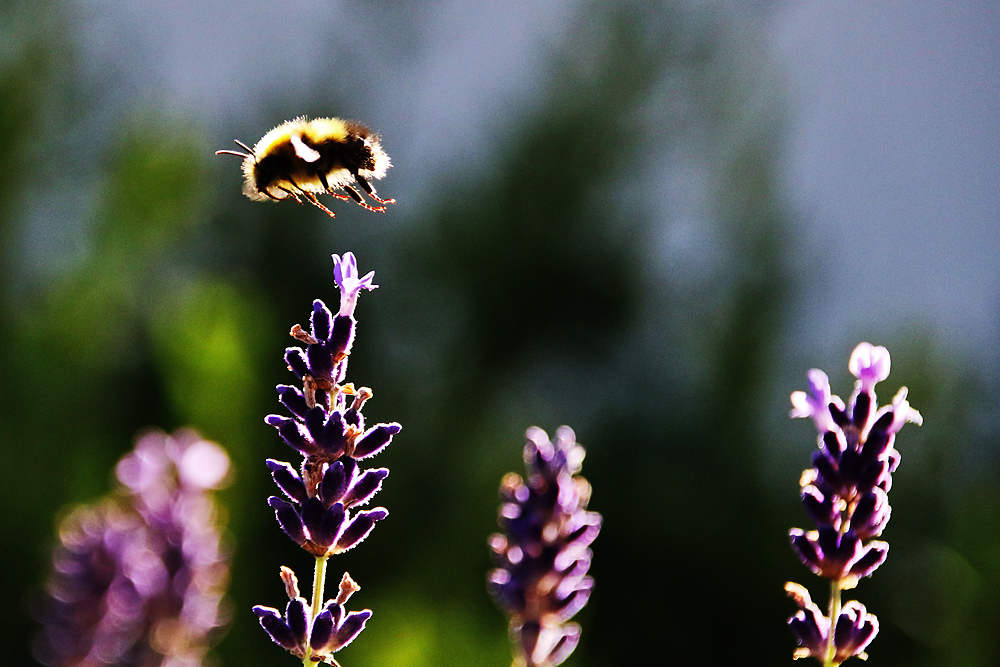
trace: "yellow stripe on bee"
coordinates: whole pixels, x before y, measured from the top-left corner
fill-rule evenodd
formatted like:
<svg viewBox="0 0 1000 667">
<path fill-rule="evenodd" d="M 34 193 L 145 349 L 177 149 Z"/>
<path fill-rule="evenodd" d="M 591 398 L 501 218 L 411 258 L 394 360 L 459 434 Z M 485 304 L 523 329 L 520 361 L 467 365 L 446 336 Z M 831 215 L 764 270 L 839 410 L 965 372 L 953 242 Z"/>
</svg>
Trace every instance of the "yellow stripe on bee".
<svg viewBox="0 0 1000 667">
<path fill-rule="evenodd" d="M 297 135 L 306 139 L 315 144 L 323 141 L 332 140 L 342 141 L 348 135 L 346 123 L 342 119 L 332 118 L 321 118 L 310 120 L 303 116 L 283 123 L 277 126 L 264 135 L 254 147 L 254 153 L 258 160 L 269 153 L 277 145 L 291 141 L 292 136 Z"/>
<path fill-rule="evenodd" d="M 330 140 L 341 141 L 347 138 L 348 134 L 346 122 L 337 118 L 317 118 L 307 123 L 302 135 L 304 135 L 315 143 L 319 143 Z"/>
</svg>

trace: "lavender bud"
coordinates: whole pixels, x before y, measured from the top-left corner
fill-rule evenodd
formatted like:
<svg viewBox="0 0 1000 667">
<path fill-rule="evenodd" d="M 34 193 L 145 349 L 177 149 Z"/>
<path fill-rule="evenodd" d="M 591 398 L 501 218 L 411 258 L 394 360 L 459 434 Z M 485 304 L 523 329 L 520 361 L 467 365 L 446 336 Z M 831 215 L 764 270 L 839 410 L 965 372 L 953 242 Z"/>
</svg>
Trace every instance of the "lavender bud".
<svg viewBox="0 0 1000 667">
<path fill-rule="evenodd" d="M 268 415 L 265 419 L 266 423 L 277 428 L 279 434 L 286 443 L 292 448 L 304 455 L 316 453 L 316 448 L 315 444 L 311 439 L 307 437 L 308 433 L 301 422 L 278 415 Z"/>
<path fill-rule="evenodd" d="M 309 619 L 310 609 L 304 598 L 297 597 L 290 600 L 286 607 L 285 620 L 290 630 L 293 634 L 296 640 L 298 647 L 304 645 L 307 633 L 309 629 Z"/>
<path fill-rule="evenodd" d="M 829 620 L 812 601 L 808 591 L 802 586 L 789 581 L 785 587 L 786 591 L 797 603 L 799 610 L 788 620 L 788 624 L 799 644 L 794 656 L 796 658 L 814 656 L 822 660 L 827 647 L 830 625 Z"/>
<path fill-rule="evenodd" d="M 354 341 L 356 330 L 356 320 L 351 316 L 338 315 L 334 320 L 333 325 L 333 329 L 330 337 L 329 346 L 334 358 L 339 359 L 349 355 Z"/>
<path fill-rule="evenodd" d="M 391 440 L 392 436 L 396 435 L 401 429 L 400 425 L 396 423 L 391 423 L 387 424 L 379 424 L 365 432 L 356 442 L 354 451 L 353 458 L 360 460 L 371 457 L 379 453 L 388 445 Z"/>
<path fill-rule="evenodd" d="M 313 336 L 319 341 L 328 341 L 331 334 L 333 317 L 331 313 L 324 303 L 320 300 L 314 300 L 313 305 L 313 312 L 311 318 L 311 327 L 313 332 Z"/>
<path fill-rule="evenodd" d="M 336 461 L 328 467 L 324 474 L 320 489 L 320 493 L 324 505 L 328 507 L 334 503 L 342 501 L 349 484 L 344 464 L 340 461 Z"/>
<path fill-rule="evenodd" d="M 344 504 L 349 507 L 366 504 L 380 489 L 383 481 L 389 474 L 389 470 L 384 468 L 366 470 L 352 485 L 349 491 L 343 497 Z"/>
<path fill-rule="evenodd" d="M 333 651 L 337 651 L 351 643 L 364 629 L 366 623 L 373 613 L 369 610 L 365 610 L 358 612 L 352 612 L 348 613 L 338 628 L 332 642 L 329 646 L 328 650 Z"/>
<path fill-rule="evenodd" d="M 310 646 L 315 651 L 320 651 L 326 649 L 333 637 L 334 627 L 334 620 L 330 610 L 323 610 L 316 618 L 313 623 L 312 631 L 310 637 Z"/>
<path fill-rule="evenodd" d="M 295 387 L 287 385 L 278 385 L 276 388 L 279 396 L 279 400 L 292 414 L 301 419 L 304 419 L 306 414 L 310 410 L 304 395 L 300 390 Z"/>
<path fill-rule="evenodd" d="M 315 530 L 310 530 L 313 536 L 313 540 L 318 544 L 327 548 L 336 543 L 342 532 L 345 526 L 345 522 L 346 514 L 344 506 L 339 502 L 334 504 L 328 509 L 324 510 L 319 524 Z"/>
<path fill-rule="evenodd" d="M 375 509 L 358 512 L 354 517 L 337 542 L 335 552 L 338 553 L 346 551 L 354 547 L 365 539 L 373 529 L 376 522 L 387 517 L 389 513 L 383 508 L 375 508 Z"/>
<path fill-rule="evenodd" d="M 286 534 L 296 543 L 300 545 L 306 545 L 307 539 L 303 521 L 295 507 L 289 503 L 275 496 L 271 496 L 268 500 L 268 504 L 274 509 L 277 521 Z"/>
<path fill-rule="evenodd" d="M 310 374 L 310 370 L 308 362 L 304 353 L 301 348 L 295 347 L 288 347 L 285 353 L 285 360 L 289 369 L 301 379 Z"/>
<path fill-rule="evenodd" d="M 333 373 L 335 364 L 335 360 L 326 341 L 321 341 L 320 343 L 309 345 L 306 350 L 306 355 L 309 371 L 309 375 L 318 380 L 325 380 L 329 382 L 333 381 Z"/>
<path fill-rule="evenodd" d="M 277 609 L 258 605 L 253 607 L 253 611 L 258 617 L 261 625 L 275 643 L 290 651 L 302 650 L 299 638 L 280 615 Z"/>
<path fill-rule="evenodd" d="M 267 459 L 266 464 L 270 470 L 275 483 L 290 500 L 300 503 L 305 502 L 308 497 L 304 483 L 299 475 L 288 463 L 276 461 L 272 459 Z"/>
<path fill-rule="evenodd" d="M 836 659 L 842 661 L 852 656 L 863 655 L 863 651 L 874 638 L 878 631 L 878 620 L 876 616 L 868 613 L 863 605 L 856 601 L 851 601 L 845 604 L 838 619 L 834 633 L 834 641 L 836 649 Z"/>
</svg>

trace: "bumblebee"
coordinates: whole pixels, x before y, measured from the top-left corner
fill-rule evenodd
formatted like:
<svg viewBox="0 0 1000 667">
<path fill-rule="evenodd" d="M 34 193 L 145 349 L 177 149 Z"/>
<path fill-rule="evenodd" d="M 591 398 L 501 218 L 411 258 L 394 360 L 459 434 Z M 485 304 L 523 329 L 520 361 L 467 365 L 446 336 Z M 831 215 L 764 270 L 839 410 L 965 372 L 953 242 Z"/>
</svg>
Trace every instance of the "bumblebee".
<svg viewBox="0 0 1000 667">
<path fill-rule="evenodd" d="M 245 178 L 243 193 L 254 201 L 294 199 L 298 202 L 307 201 L 333 217 L 334 213 L 318 200 L 317 195 L 327 194 L 342 200 L 352 200 L 369 211 L 384 212 L 387 204 L 395 203 L 395 199 L 380 199 L 369 181 L 382 178 L 391 164 L 389 157 L 382 148 L 377 135 L 361 124 L 336 118 L 318 118 L 310 120 L 304 116 L 280 124 L 262 137 L 252 149 L 238 140 L 234 142 L 245 152 L 230 150 L 215 151 L 217 155 L 233 155 L 243 158 L 242 168 Z M 370 206 L 362 196 L 361 191 L 380 205 Z"/>
</svg>

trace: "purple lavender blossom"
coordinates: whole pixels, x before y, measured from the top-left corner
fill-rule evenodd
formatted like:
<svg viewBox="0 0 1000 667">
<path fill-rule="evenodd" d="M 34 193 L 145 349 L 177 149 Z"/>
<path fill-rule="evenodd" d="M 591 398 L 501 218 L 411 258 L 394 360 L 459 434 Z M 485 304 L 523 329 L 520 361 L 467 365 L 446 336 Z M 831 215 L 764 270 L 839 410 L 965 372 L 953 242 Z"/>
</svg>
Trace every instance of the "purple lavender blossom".
<svg viewBox="0 0 1000 667">
<path fill-rule="evenodd" d="M 500 487 L 501 503 L 498 522 L 505 533 L 492 535 L 489 541 L 497 567 L 488 576 L 488 590 L 510 619 L 509 628 L 515 647 L 515 666 L 544 667 L 559 665 L 574 651 L 582 631 L 578 624 L 568 622 L 588 601 L 594 581 L 587 574 L 593 556 L 589 546 L 597 536 L 602 520 L 599 513 L 585 511 L 592 491 L 589 483 L 578 475 L 585 453 L 568 426 L 557 429 L 554 443 L 541 428 L 528 429 L 524 455 L 526 480 L 512 472 L 505 476 Z"/>
<path fill-rule="evenodd" d="M 793 392 L 791 416 L 812 418 L 819 432 L 819 449 L 813 454 L 813 466 L 801 475 L 801 499 L 817 530 L 805 531 L 794 527 L 790 532 L 791 545 L 801 560 L 814 573 L 830 581 L 831 595 L 829 613 L 825 616 L 812 601 L 805 587 L 788 581 L 786 591 L 800 609 L 787 621 L 799 644 L 793 657 L 814 657 L 826 667 L 838 665 L 852 656 L 867 657 L 864 650 L 878 632 L 878 619 L 856 600 L 841 605 L 841 591 L 855 587 L 860 578 L 870 576 L 887 557 L 888 543 L 875 539 L 881 535 L 891 514 L 888 498 L 892 476 L 901 458 L 894 446 L 895 435 L 906 422 L 923 423 L 920 414 L 909 406 L 906 387 L 900 389 L 890 405 L 879 408 L 874 387 L 889 376 L 890 358 L 887 349 L 861 342 L 850 357 L 849 370 L 858 380 L 848 405 L 831 393 L 827 375 L 816 368 L 809 372 L 810 392 Z"/>
<path fill-rule="evenodd" d="M 296 324 L 290 334 L 307 347 L 289 347 L 284 354 L 288 367 L 299 379 L 303 386 L 278 385 L 278 399 L 291 416 L 273 414 L 266 417 L 288 446 L 303 457 L 299 466 L 269 458 L 266 463 L 281 494 L 267 499 L 281 528 L 296 543 L 317 559 L 312 603 L 299 596 L 292 570 L 282 570 L 290 600 L 284 615 L 269 607 L 253 607 L 261 624 L 275 642 L 309 665 L 321 661 L 337 664 L 332 655 L 348 644 L 362 631 L 372 611 L 346 612 L 342 606 L 358 587 L 345 572 L 337 599 L 322 603 L 327 557 L 356 547 L 388 513 L 385 508 L 361 509 L 380 489 L 389 472 L 387 468 L 362 469 L 358 463 L 383 451 L 402 427 L 397 423 L 380 423 L 367 428 L 361 409 L 372 396 L 372 390 L 345 382 L 348 360 L 356 332 L 354 313 L 361 290 L 375 290 L 374 271 L 359 278 L 355 256 L 349 252 L 342 257 L 333 255 L 335 281 L 340 291 L 340 307 L 335 317 L 321 300 L 314 300 L 309 332 Z"/>
<path fill-rule="evenodd" d="M 97 504 L 77 508 L 59 524 L 60 543 L 55 550 L 42 631 L 35 644 L 36 659 L 52 667 L 89 666 L 195 667 L 202 664 L 203 658 L 224 620 L 219 606 L 228 580 L 228 559 L 221 546 L 216 508 L 209 492 L 224 483 L 230 461 L 220 446 L 203 440 L 194 431 L 182 430 L 170 435 L 152 431 L 139 438 L 134 450 L 120 461 L 116 470 L 122 488 Z"/>
</svg>

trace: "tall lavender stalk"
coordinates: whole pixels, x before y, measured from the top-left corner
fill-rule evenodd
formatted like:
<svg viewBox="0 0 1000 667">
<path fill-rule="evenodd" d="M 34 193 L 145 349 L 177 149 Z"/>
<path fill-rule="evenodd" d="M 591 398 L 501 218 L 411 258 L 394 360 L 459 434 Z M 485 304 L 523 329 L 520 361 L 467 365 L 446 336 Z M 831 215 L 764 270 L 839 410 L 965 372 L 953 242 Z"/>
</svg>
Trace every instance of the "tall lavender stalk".
<svg viewBox="0 0 1000 667">
<path fill-rule="evenodd" d="M 858 380 L 848 405 L 831 393 L 827 375 L 816 368 L 809 372 L 810 393 L 795 391 L 791 396 L 793 417 L 812 417 L 819 434 L 819 449 L 813 455 L 813 467 L 804 471 L 800 480 L 802 501 L 817 530 L 805 531 L 795 528 L 790 531 L 791 546 L 809 570 L 830 581 L 830 601 L 826 615 L 812 601 L 805 587 L 789 581 L 784 588 L 800 609 L 787 621 L 799 644 L 793 658 L 814 657 L 826 667 L 837 666 L 854 655 L 866 659 L 865 649 L 878 632 L 878 619 L 856 600 L 841 604 L 841 592 L 855 587 L 860 578 L 870 576 L 887 557 L 888 543 L 873 538 L 879 537 L 888 522 L 891 510 L 887 495 L 901 456 L 894 447 L 895 435 L 907 421 L 920 424 L 923 418 L 906 402 L 907 390 L 901 387 L 889 406 L 878 407 L 874 386 L 889 376 L 890 358 L 887 349 L 862 342 L 851 354 L 849 369 Z"/>
<path fill-rule="evenodd" d="M 509 618 L 509 631 L 515 647 L 515 667 L 547 667 L 561 664 L 576 648 L 582 630 L 577 623 L 567 623 L 588 601 L 594 581 L 587 574 L 593 556 L 589 546 L 597 536 L 602 520 L 600 513 L 585 511 L 592 491 L 589 483 L 579 475 L 585 453 L 583 447 L 577 444 L 573 430 L 565 426 L 558 428 L 553 442 L 541 428 L 533 427 L 528 430 L 524 454 L 526 478 L 511 472 L 504 476 L 500 488 L 501 504 L 498 521 L 504 532 L 492 535 L 489 541 L 497 567 L 489 574 L 488 589 Z"/>
<path fill-rule="evenodd" d="M 307 347 L 288 347 L 285 353 L 285 362 L 303 386 L 278 385 L 278 400 L 292 416 L 268 415 L 265 419 L 302 458 L 298 467 L 269 458 L 266 463 L 283 497 L 273 496 L 268 500 L 282 529 L 297 544 L 316 558 L 311 599 L 301 597 L 296 577 L 290 568 L 282 567 L 281 576 L 289 600 L 284 615 L 272 607 L 258 606 L 252 608 L 272 640 L 300 659 L 305 667 L 321 662 L 338 665 L 333 655 L 356 638 L 372 614 L 371 610 L 348 612 L 344 604 L 360 588 L 345 571 L 335 598 L 326 601 L 324 594 L 327 558 L 357 546 L 388 513 L 384 507 L 360 510 L 380 489 L 389 472 L 387 468 L 362 469 L 358 463 L 381 452 L 401 429 L 398 423 L 381 423 L 367 429 L 361 410 L 373 391 L 345 382 L 347 364 L 356 331 L 355 309 L 360 291 L 376 289 L 373 271 L 359 278 L 355 256 L 349 252 L 342 257 L 333 254 L 334 278 L 340 292 L 340 308 L 335 317 L 321 300 L 314 301 L 309 333 L 296 324 L 290 334 Z"/>
<path fill-rule="evenodd" d="M 44 626 L 35 644 L 35 656 L 42 664 L 57 667 L 198 667 L 223 621 L 220 605 L 228 579 L 228 557 L 220 547 L 219 522 L 210 491 L 222 485 L 230 463 L 223 449 L 187 429 L 169 435 L 157 431 L 144 434 L 116 468 L 120 489 L 100 502 L 75 509 L 61 522 L 43 616 Z"/>
</svg>

